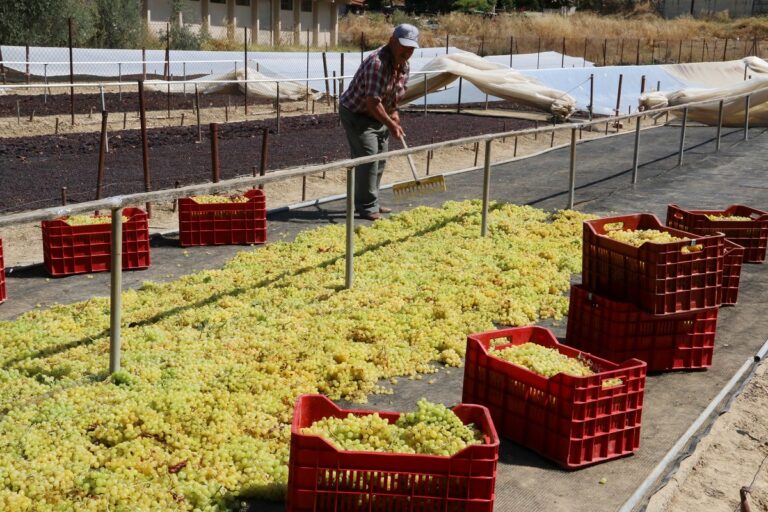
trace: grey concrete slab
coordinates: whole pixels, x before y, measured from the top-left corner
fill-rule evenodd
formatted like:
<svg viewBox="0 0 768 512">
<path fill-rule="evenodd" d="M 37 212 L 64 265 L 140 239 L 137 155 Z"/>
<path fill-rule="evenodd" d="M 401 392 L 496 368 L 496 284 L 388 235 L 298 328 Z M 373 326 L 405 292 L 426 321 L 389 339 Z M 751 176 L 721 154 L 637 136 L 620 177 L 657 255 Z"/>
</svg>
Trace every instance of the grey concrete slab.
<svg viewBox="0 0 768 512">
<path fill-rule="evenodd" d="M 752 356 L 768 337 L 768 315 L 763 314 L 768 300 L 768 264 L 743 266 L 738 305 L 720 309 L 713 368 L 706 371 L 673 372 L 648 376 L 640 450 L 635 455 L 574 471 L 564 471 L 532 452 L 510 442 L 502 442 L 498 472 L 496 510 L 507 512 L 537 510 L 568 511 L 617 510 L 748 357 Z M 643 131 L 638 184 L 631 185 L 633 133 L 579 144 L 577 150 L 576 209 L 601 215 L 646 212 L 658 214 L 663 223 L 667 204 L 673 202 L 688 208 L 720 208 L 737 202 L 768 210 L 768 173 L 764 155 L 768 154 L 768 135 L 764 129 L 751 129 L 749 141 L 742 141 L 743 131 L 726 129 L 721 152 L 714 153 L 714 128 L 689 127 L 686 136 L 684 164 L 676 167 L 680 128 L 672 126 Z M 567 206 L 569 163 L 568 147 L 532 158 L 493 166 L 491 196 L 494 200 L 528 204 L 549 210 Z M 0 318 L 11 318 L 34 306 L 108 295 L 108 273 L 48 280 L 39 265 L 8 273 L 9 302 L 0 306 Z M 180 249 L 173 237 L 157 238 L 152 245 L 152 267 L 146 271 L 124 272 L 125 287 L 137 286 L 145 280 L 166 280 L 204 268 L 216 268 L 243 247 L 209 247 Z M 442 369 L 434 375 L 418 380 L 401 380 L 394 395 L 373 396 L 365 406 L 344 404 L 356 408 L 410 410 L 421 396 L 450 405 L 460 401 L 463 369 Z M 344 223 L 344 201 L 338 201 L 269 216 L 269 239 L 291 239 L 296 233 L 325 223 Z M 387 190 L 382 199 L 398 211 L 418 205 L 439 205 L 447 201 L 482 197 L 482 173 L 473 171 L 448 177 L 448 192 L 397 203 Z M 268 512 L 282 510 L 283 505 L 254 502 L 251 509 Z M 565 333 L 565 322 L 550 326 L 562 340 Z"/>
</svg>

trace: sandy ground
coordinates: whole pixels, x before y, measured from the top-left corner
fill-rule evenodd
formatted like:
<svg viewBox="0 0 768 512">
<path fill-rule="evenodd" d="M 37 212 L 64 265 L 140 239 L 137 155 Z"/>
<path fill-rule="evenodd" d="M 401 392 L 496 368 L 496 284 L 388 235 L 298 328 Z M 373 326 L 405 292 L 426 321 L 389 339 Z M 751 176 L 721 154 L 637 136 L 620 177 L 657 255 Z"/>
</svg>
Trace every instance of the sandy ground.
<svg viewBox="0 0 768 512">
<path fill-rule="evenodd" d="M 708 435 L 702 439 L 693 455 L 684 461 L 667 486 L 653 497 L 646 509 L 650 512 L 732 512 L 741 510 L 740 489 L 747 486 L 750 490 L 747 499 L 752 512 L 768 510 L 768 423 L 765 412 L 768 408 L 768 366 L 761 364 L 757 369 L 754 377 L 735 401 L 728 412 L 719 417 Z"/>
<path fill-rule="evenodd" d="M 686 459 L 668 484 L 651 499 L 647 511 L 722 512 L 739 510 L 739 490 L 744 486 L 750 486 L 749 500 L 752 511 L 768 511 L 768 424 L 765 413 L 768 408 L 768 376 L 765 365 L 761 365 L 750 383 L 732 405 L 729 411 L 718 419 L 711 431 L 700 443 L 692 456 Z M 5 267 L 42 262 L 42 243 L 39 224 L 1 228 L 0 235 L 4 242 Z M 493 144 L 493 161 L 497 162 L 540 151 L 552 146 L 570 143 L 570 133 L 561 132 L 552 140 L 547 136 L 519 138 L 516 144 L 513 138 Z M 472 146 L 438 150 L 430 162 L 431 174 L 473 167 L 483 163 L 483 147 L 476 156 Z M 56 118 L 36 118 L 35 121 L 0 118 L 0 136 L 53 134 L 56 128 Z M 340 171 L 309 177 L 306 184 L 306 200 L 345 193 L 345 171 Z M 268 209 L 293 204 L 302 200 L 302 181 L 298 179 L 266 185 Z M 150 226 L 151 232 L 165 232 L 178 230 L 177 217 L 172 204 L 154 204 Z M 163 113 L 153 113 L 147 123 L 151 127 L 194 122 L 194 112 L 174 111 L 170 119 Z M 243 108 L 233 109 L 211 109 L 204 112 L 201 123 L 245 120 Z M 385 184 L 411 179 L 410 171 L 404 158 L 390 160 L 383 179 Z M 98 130 L 100 126 L 100 119 L 86 115 L 78 117 L 73 127 L 67 119 L 59 119 L 59 132 Z M 305 103 L 297 103 L 283 106 L 282 115 L 299 115 L 307 112 Z M 261 112 L 251 110 L 247 119 L 274 116 L 274 111 L 262 107 Z M 426 154 L 415 155 L 416 168 L 422 175 L 426 168 Z M 126 128 L 138 128 L 138 119 L 129 115 L 125 118 Z M 122 130 L 124 119 L 111 120 L 110 130 Z M 316 112 L 333 111 L 326 104 L 315 103 Z M 583 138 L 602 136 L 602 132 L 583 132 Z"/>
</svg>

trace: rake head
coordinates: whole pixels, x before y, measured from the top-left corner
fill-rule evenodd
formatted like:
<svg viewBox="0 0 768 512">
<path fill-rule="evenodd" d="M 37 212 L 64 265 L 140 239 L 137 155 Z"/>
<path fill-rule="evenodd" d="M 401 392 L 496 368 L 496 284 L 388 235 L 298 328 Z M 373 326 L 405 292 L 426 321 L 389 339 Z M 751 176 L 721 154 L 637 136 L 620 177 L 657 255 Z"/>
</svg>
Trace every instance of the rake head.
<svg viewBox="0 0 768 512">
<path fill-rule="evenodd" d="M 443 192 L 447 190 L 445 179 L 441 174 L 412 181 L 394 184 L 392 190 L 394 196 L 403 196 L 424 195 L 434 193 Z"/>
</svg>

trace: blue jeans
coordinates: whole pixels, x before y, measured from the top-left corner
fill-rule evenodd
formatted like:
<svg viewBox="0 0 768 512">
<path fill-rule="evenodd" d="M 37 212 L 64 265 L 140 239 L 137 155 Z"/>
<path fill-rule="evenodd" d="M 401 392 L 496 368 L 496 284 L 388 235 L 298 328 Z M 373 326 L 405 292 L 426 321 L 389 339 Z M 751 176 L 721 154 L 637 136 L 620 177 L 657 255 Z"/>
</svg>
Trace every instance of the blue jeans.
<svg viewBox="0 0 768 512">
<path fill-rule="evenodd" d="M 345 130 L 350 147 L 352 158 L 373 155 L 388 151 L 389 129 L 378 121 L 366 115 L 352 112 L 342 105 L 340 111 L 341 123 Z M 370 214 L 379 212 L 379 189 L 386 162 L 384 159 L 370 163 L 355 166 L 355 209 L 358 214 Z"/>
</svg>

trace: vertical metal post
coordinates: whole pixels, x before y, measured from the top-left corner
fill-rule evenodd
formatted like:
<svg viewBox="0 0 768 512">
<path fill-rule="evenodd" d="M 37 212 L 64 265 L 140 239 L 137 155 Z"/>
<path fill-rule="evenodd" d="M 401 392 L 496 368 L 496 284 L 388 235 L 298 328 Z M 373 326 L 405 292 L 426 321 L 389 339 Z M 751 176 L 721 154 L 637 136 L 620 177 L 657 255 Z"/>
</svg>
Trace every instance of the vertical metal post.
<svg viewBox="0 0 768 512">
<path fill-rule="evenodd" d="M 575 183 L 576 171 L 575 165 L 576 157 L 576 128 L 572 128 L 571 131 L 570 160 L 569 195 L 568 204 L 568 208 L 571 209 L 574 207 Z"/>
<path fill-rule="evenodd" d="M 276 81 L 276 133 L 279 134 L 280 132 L 280 85 L 279 81 Z"/>
<path fill-rule="evenodd" d="M 186 66 L 186 62 L 185 60 L 182 64 L 183 84 L 183 95 L 186 96 L 186 85 L 187 79 Z"/>
<path fill-rule="evenodd" d="M 146 123 L 146 114 L 144 100 L 144 81 L 139 79 L 138 84 L 139 99 L 140 117 L 140 127 L 142 142 L 142 156 L 145 191 L 147 192 L 151 190 L 150 179 L 149 159 L 148 154 L 148 139 Z M 151 203 L 147 202 L 146 207 L 148 217 L 151 217 Z"/>
<path fill-rule="evenodd" d="M 483 185 L 483 198 L 482 209 L 481 232 L 481 236 L 487 236 L 489 200 L 490 193 L 491 153 L 491 148 L 492 140 L 488 139 L 485 144 L 484 166 Z"/>
<path fill-rule="evenodd" d="M 751 95 L 747 95 L 745 101 L 745 108 L 744 129 L 744 133 L 743 140 L 747 141 L 749 138 L 748 131 L 749 127 L 749 123 L 750 101 Z"/>
<path fill-rule="evenodd" d="M 639 160 L 639 143 L 640 137 L 641 121 L 642 117 L 638 116 L 635 120 L 636 121 L 635 132 L 634 147 L 633 162 L 633 166 L 632 183 L 635 184 L 637 183 L 638 168 Z"/>
<path fill-rule="evenodd" d="M 68 20 L 68 37 L 69 53 L 70 75 L 70 101 L 71 119 L 71 123 L 74 127 L 75 121 L 74 91 L 73 82 L 74 84 L 73 59 L 73 51 L 72 20 L 71 16 Z"/>
<path fill-rule="evenodd" d="M 678 167 L 682 166 L 683 160 L 684 149 L 685 135 L 687 123 L 688 109 L 686 106 L 683 110 L 683 116 L 680 135 L 679 150 L 678 161 L 677 165 Z"/>
<path fill-rule="evenodd" d="M 243 26 L 244 30 L 244 81 L 245 79 L 244 88 L 244 114 L 247 118 L 248 112 L 248 47 L 248 28 Z M 309 45 L 309 39 L 308 41 L 308 47 Z"/>
<path fill-rule="evenodd" d="M 264 177 L 266 170 L 268 155 L 268 128 L 264 127 L 262 135 L 262 143 L 259 175 Z M 263 190 L 264 186 L 260 184 L 258 189 Z"/>
<path fill-rule="evenodd" d="M 426 73 L 422 75 L 424 80 L 423 92 L 424 96 L 423 107 L 423 111 L 424 115 L 427 115 L 427 75 Z"/>
<path fill-rule="evenodd" d="M 355 176 L 354 171 L 354 167 L 347 168 L 347 189 L 346 208 L 347 212 L 346 221 L 346 250 L 345 273 L 345 289 L 351 289 L 353 282 L 353 271 L 354 233 L 354 181 Z"/>
<path fill-rule="evenodd" d="M 98 162 L 97 177 L 96 200 L 100 199 L 104 175 L 105 161 L 105 153 L 107 150 L 107 134 L 108 112 L 103 109 L 102 116 L 101 133 Z"/>
<path fill-rule="evenodd" d="M 199 95 L 198 84 L 195 84 L 195 101 L 196 115 L 198 135 L 198 143 L 202 142 L 201 114 L 200 109 Z"/>
<path fill-rule="evenodd" d="M 461 103 L 462 83 L 462 77 L 459 77 L 458 98 L 457 109 L 457 113 L 461 113 Z"/>
<path fill-rule="evenodd" d="M 512 68 L 513 66 L 513 56 L 514 40 L 514 36 L 510 36 L 510 60 L 509 67 Z"/>
<path fill-rule="evenodd" d="M 110 358 L 109 369 L 110 373 L 114 373 L 120 370 L 121 320 L 122 263 L 122 207 L 112 208 L 111 230 L 112 234 L 111 261 L 110 311 Z"/>
<path fill-rule="evenodd" d="M 46 62 L 44 65 L 44 82 L 46 86 L 48 85 L 47 68 L 48 64 Z M 44 103 L 47 103 L 48 87 L 43 88 L 44 92 Z"/>
<path fill-rule="evenodd" d="M 622 88 L 623 78 L 623 74 L 619 74 L 618 88 L 617 91 L 616 107 L 615 111 L 617 116 L 620 115 L 620 107 Z M 617 128 L 619 124 L 617 120 Z"/>
<path fill-rule="evenodd" d="M 210 123 L 210 143 L 211 149 L 212 171 L 212 182 L 216 183 L 220 182 L 219 148 L 218 143 L 218 123 Z"/>
<path fill-rule="evenodd" d="M 594 94 L 594 74 L 590 74 L 590 92 L 589 115 L 589 120 L 591 121 L 593 120 L 593 116 Z"/>
<path fill-rule="evenodd" d="M 646 75 L 642 75 L 641 77 L 641 81 L 640 92 L 642 95 L 645 91 L 646 81 Z"/>
<path fill-rule="evenodd" d="M 536 69 L 539 69 L 540 67 L 541 46 L 541 37 L 538 37 L 537 59 L 537 64 Z"/>
<path fill-rule="evenodd" d="M 718 121 L 716 137 L 715 151 L 718 152 L 720 151 L 721 141 L 721 137 L 723 118 L 724 104 L 724 100 L 720 100 L 719 103 L 718 117 Z"/>
</svg>

